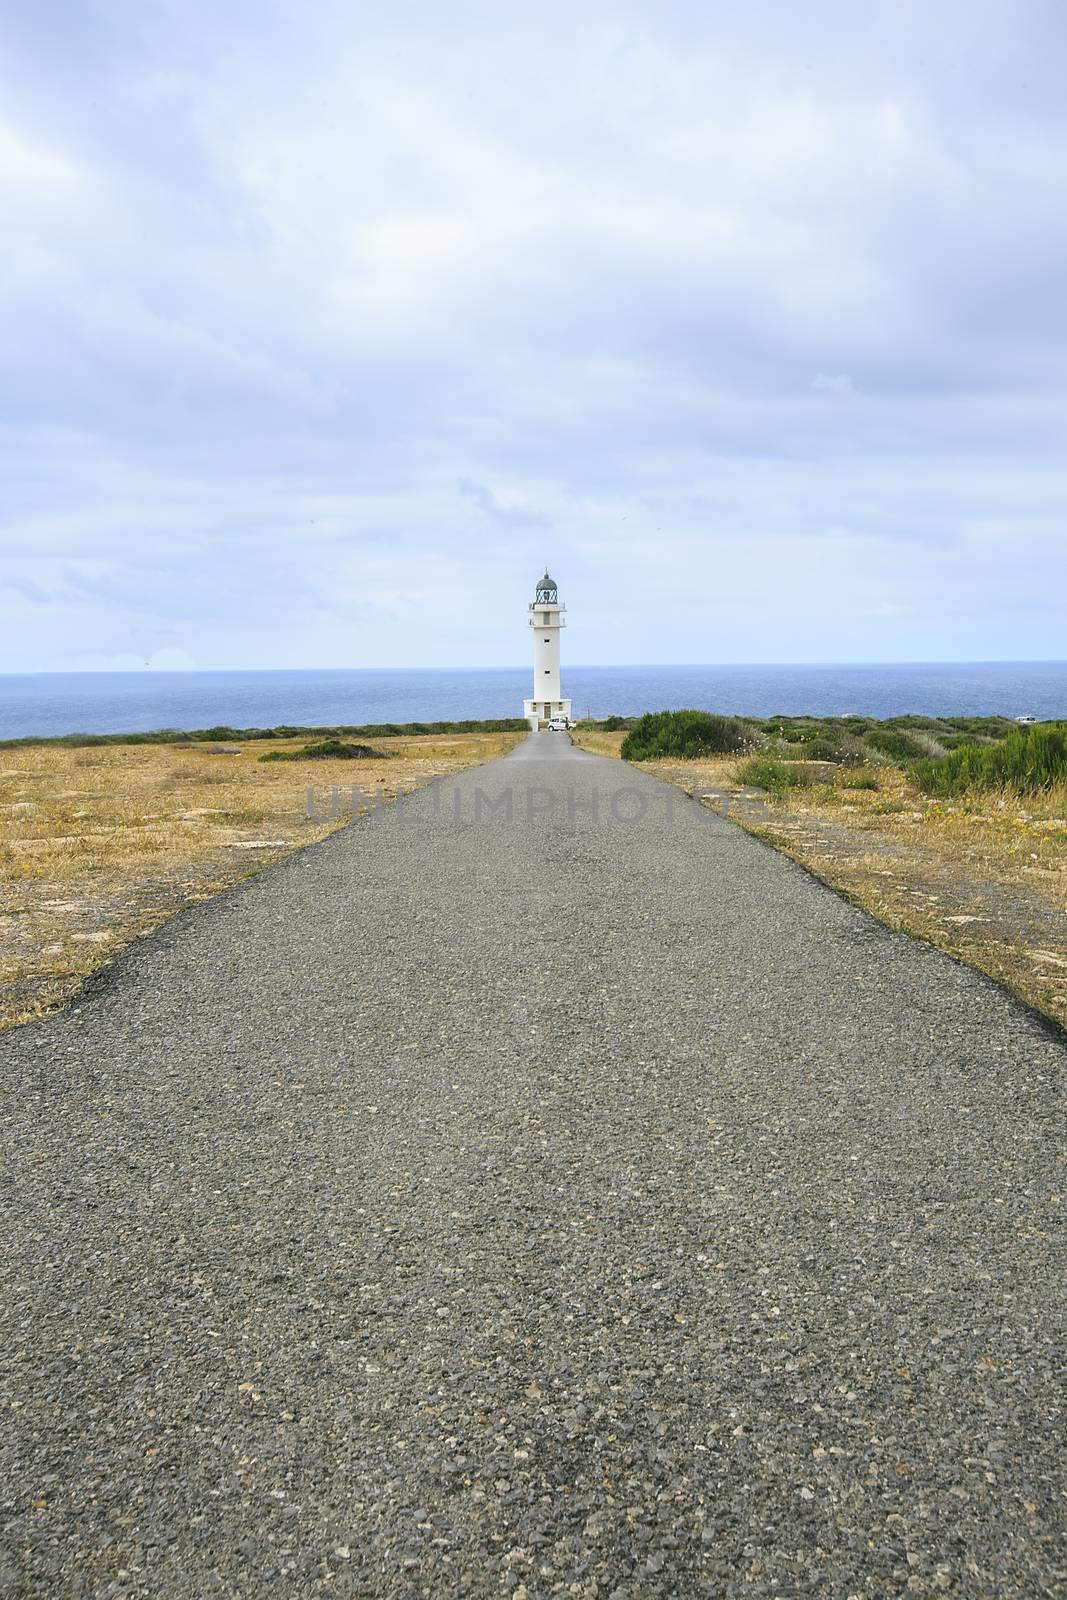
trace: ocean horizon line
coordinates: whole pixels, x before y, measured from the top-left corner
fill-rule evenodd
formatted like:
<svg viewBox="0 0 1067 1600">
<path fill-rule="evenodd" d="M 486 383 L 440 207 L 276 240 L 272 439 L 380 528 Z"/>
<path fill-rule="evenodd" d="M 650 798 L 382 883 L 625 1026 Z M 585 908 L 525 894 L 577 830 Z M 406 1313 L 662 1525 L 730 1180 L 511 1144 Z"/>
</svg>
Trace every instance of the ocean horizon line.
<svg viewBox="0 0 1067 1600">
<path fill-rule="evenodd" d="M 817 670 L 837 668 L 867 669 L 973 667 L 1034 667 L 1067 666 L 1067 658 L 930 657 L 901 660 L 877 659 L 771 660 L 736 661 L 567 663 L 563 672 L 638 672 L 760 670 Z M 302 675 L 403 674 L 477 674 L 529 672 L 528 663 L 497 665 L 439 666 L 269 667 L 94 668 L 0 669 L 0 679 L 13 678 L 76 677 L 178 678 L 227 675 Z"/>
</svg>

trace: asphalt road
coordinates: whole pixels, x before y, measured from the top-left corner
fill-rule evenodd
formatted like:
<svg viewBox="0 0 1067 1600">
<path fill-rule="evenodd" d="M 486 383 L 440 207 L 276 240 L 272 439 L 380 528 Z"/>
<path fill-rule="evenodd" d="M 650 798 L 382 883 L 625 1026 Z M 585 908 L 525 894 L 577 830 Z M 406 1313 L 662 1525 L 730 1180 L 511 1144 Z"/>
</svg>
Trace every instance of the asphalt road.
<svg viewBox="0 0 1067 1600">
<path fill-rule="evenodd" d="M 888 932 L 767 848 L 653 779 L 542 734 L 504 759 L 367 818 L 132 946 L 88 996 L 63 1015 L 0 1035 L 5 1251 L 0 1338 L 0 1591 L 6 1596 L 482 1597 L 958 1596 L 1043 1596 L 1067 1593 L 1064 1480 L 1062 1042 L 999 988 L 940 954 Z"/>
</svg>

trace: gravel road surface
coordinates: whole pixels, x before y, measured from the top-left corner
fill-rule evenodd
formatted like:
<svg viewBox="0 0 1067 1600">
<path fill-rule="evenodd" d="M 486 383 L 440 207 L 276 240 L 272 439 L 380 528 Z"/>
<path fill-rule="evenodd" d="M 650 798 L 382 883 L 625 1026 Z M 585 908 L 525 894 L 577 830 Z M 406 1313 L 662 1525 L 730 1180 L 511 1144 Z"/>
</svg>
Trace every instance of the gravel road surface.
<svg viewBox="0 0 1067 1600">
<path fill-rule="evenodd" d="M 501 760 L 379 811 L 135 944 L 66 1014 L 0 1035 L 5 1250 L 0 1317 L 0 1592 L 6 1596 L 297 1597 L 708 1597 L 1054 1596 L 1067 1593 L 1062 1385 L 1064 1252 L 1063 1042 L 989 980 L 876 924 L 751 837 L 648 776 L 540 734 Z"/>
</svg>

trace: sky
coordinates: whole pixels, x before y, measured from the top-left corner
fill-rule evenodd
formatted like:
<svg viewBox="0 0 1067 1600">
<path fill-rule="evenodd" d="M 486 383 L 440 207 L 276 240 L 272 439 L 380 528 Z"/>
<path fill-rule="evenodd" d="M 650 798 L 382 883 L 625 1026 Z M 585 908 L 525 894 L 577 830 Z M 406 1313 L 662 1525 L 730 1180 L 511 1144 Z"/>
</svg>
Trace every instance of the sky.
<svg viewBox="0 0 1067 1600">
<path fill-rule="evenodd" d="M 326 0 L 1 0 L 0 37 L 0 671 L 510 665 L 527 661 L 526 606 L 547 563 L 569 608 L 564 660 L 585 663 L 1006 660 L 1067 658 L 1067 95 L 1067 10 L 1059 0 L 787 0 L 374 5 Z"/>
</svg>

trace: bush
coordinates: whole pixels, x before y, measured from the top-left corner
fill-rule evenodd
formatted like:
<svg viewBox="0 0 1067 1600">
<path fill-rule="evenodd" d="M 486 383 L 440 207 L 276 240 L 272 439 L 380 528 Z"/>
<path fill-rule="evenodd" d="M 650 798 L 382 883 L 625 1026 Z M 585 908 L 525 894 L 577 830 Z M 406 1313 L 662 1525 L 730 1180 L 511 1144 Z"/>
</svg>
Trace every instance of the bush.
<svg viewBox="0 0 1067 1600">
<path fill-rule="evenodd" d="M 720 716 L 698 710 L 687 709 L 644 714 L 632 727 L 622 745 L 620 753 L 623 759 L 637 761 L 666 757 L 692 758 L 707 754 L 733 754 L 747 749 L 752 741 L 749 731 L 739 719 Z"/>
<path fill-rule="evenodd" d="M 610 715 L 599 724 L 600 728 L 604 731 L 620 731 L 628 729 L 631 726 L 628 720 L 617 715 Z"/>
<path fill-rule="evenodd" d="M 939 736 L 939 741 L 946 751 L 954 750 L 966 744 L 970 745 L 976 742 L 974 736 L 966 733 L 947 733 Z"/>
<path fill-rule="evenodd" d="M 828 733 L 814 734 L 801 742 L 788 739 L 784 748 L 780 747 L 774 752 L 779 759 L 790 761 L 821 761 L 854 766 L 864 764 L 870 757 L 870 752 L 860 739 L 832 731 Z"/>
<path fill-rule="evenodd" d="M 965 716 L 938 718 L 911 714 L 885 719 L 880 726 L 886 729 L 924 732 L 931 735 L 939 742 L 943 742 L 946 734 L 963 733 L 971 736 L 971 740 L 1004 738 L 1017 727 L 1014 719 L 1002 716 Z"/>
<path fill-rule="evenodd" d="M 832 737 L 821 736 L 812 740 L 803 748 L 807 759 L 829 761 L 834 763 L 854 766 L 863 763 L 868 757 L 869 753 L 863 743 L 856 739 L 842 736 Z"/>
<path fill-rule="evenodd" d="M 876 776 L 869 770 L 862 768 L 843 770 L 840 774 L 838 780 L 840 787 L 852 790 L 877 790 L 879 786 Z"/>
<path fill-rule="evenodd" d="M 842 751 L 840 746 L 834 739 L 823 736 L 814 738 L 806 742 L 803 748 L 804 759 L 833 762 L 842 759 Z"/>
<path fill-rule="evenodd" d="M 868 733 L 866 740 L 867 744 L 880 753 L 902 763 L 921 759 L 930 755 L 930 747 L 928 742 L 916 732 L 891 728 L 876 728 Z"/>
<path fill-rule="evenodd" d="M 976 742 L 992 739 L 1003 739 L 1016 730 L 1017 724 L 1013 718 L 1003 717 L 963 717 L 947 719 L 954 730 L 970 734 Z"/>
<path fill-rule="evenodd" d="M 965 744 L 939 759 L 918 761 L 909 768 L 911 778 L 923 792 L 935 795 L 957 795 L 970 789 L 1009 788 L 1020 794 L 1035 793 L 1067 778 L 1067 724 L 1047 724 L 1026 728 L 1015 729 L 1001 742 L 983 745 Z"/>
<path fill-rule="evenodd" d="M 292 751 L 274 751 L 259 757 L 260 762 L 314 760 L 358 760 L 387 759 L 387 754 L 363 743 L 347 744 L 333 738 Z"/>
<path fill-rule="evenodd" d="M 799 764 L 764 756 L 756 756 L 747 761 L 737 773 L 737 778 L 743 785 L 762 789 L 779 796 L 789 789 L 803 786 L 811 781 L 810 776 Z"/>
</svg>

